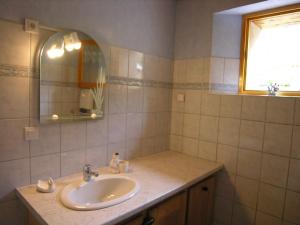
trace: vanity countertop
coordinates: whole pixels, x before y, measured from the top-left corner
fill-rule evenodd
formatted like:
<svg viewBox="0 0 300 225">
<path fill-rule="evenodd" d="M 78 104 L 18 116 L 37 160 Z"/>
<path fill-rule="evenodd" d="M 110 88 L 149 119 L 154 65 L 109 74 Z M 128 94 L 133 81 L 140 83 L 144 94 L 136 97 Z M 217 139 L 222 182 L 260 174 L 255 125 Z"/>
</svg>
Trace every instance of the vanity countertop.
<svg viewBox="0 0 300 225">
<path fill-rule="evenodd" d="M 183 154 L 171 151 L 164 152 L 136 159 L 130 161 L 130 172 L 124 175 L 134 178 L 139 182 L 141 189 L 134 197 L 122 203 L 106 208 L 93 211 L 75 211 L 64 207 L 60 201 L 60 193 L 63 187 L 72 181 L 82 179 L 82 174 L 80 173 L 65 177 L 60 178 L 56 180 L 56 191 L 52 193 L 37 193 L 35 185 L 24 186 L 17 189 L 17 194 L 30 211 L 41 224 L 58 225 L 102 225 L 115 224 L 163 200 L 188 187 L 202 180 L 223 168 L 222 164 L 188 156 Z M 100 169 L 100 174 L 108 170 L 106 169 Z"/>
</svg>

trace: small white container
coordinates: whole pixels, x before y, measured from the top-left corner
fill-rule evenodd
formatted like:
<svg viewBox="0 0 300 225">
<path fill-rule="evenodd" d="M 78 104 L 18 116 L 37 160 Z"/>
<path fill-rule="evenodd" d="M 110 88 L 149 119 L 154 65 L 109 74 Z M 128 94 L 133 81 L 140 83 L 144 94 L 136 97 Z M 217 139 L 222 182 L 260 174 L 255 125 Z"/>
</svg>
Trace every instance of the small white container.
<svg viewBox="0 0 300 225">
<path fill-rule="evenodd" d="M 127 173 L 129 170 L 129 161 L 124 160 L 120 160 L 119 163 L 119 169 L 120 173 Z"/>
</svg>

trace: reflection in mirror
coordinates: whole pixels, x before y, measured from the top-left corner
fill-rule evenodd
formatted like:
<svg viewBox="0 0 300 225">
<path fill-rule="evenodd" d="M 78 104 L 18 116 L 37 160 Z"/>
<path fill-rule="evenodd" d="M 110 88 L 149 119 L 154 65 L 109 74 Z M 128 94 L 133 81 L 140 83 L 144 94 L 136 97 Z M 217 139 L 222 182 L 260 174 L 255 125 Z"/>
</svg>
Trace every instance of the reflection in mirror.
<svg viewBox="0 0 300 225">
<path fill-rule="evenodd" d="M 52 35 L 45 43 L 41 51 L 40 58 L 40 123 L 63 121 L 94 119 L 98 119 L 103 117 L 103 113 L 104 85 L 106 81 L 105 71 L 106 67 L 103 53 L 97 43 L 90 37 L 82 32 L 74 31 L 63 31 Z"/>
</svg>

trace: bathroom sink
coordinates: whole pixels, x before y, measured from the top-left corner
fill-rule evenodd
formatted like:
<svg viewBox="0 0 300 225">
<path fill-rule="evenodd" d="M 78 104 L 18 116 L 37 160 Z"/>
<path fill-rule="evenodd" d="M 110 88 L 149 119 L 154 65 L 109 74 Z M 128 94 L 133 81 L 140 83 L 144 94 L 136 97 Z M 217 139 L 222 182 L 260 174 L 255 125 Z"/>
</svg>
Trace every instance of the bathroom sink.
<svg viewBox="0 0 300 225">
<path fill-rule="evenodd" d="M 78 210 L 94 210 L 104 208 L 118 204 L 127 200 L 134 196 L 139 190 L 139 185 L 137 181 L 131 178 L 125 176 L 117 175 L 100 175 L 100 176 L 88 182 L 81 181 L 71 183 L 64 187 L 61 193 L 61 200 L 63 204 L 67 207 L 71 209 Z"/>
</svg>

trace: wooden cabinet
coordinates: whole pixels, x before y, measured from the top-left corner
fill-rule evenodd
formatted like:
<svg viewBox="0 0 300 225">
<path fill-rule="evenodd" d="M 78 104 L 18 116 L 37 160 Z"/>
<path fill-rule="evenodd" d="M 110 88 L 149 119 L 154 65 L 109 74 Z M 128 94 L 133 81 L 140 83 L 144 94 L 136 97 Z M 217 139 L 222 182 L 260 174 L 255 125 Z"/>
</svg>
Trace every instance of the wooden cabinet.
<svg viewBox="0 0 300 225">
<path fill-rule="evenodd" d="M 187 225 L 211 225 L 213 210 L 214 197 L 215 187 L 215 177 L 212 177 L 208 179 L 189 188 L 188 195 L 187 218 Z"/>
<path fill-rule="evenodd" d="M 133 218 L 132 222 L 123 223 L 122 225 L 212 225 L 212 220 L 214 199 L 215 187 L 215 177 L 211 177 L 207 179 L 196 184 L 185 191 L 178 194 L 164 201 L 149 209 L 144 212 L 144 218 L 134 219 Z"/>
<path fill-rule="evenodd" d="M 182 192 L 182 193 L 176 195 L 159 204 L 153 208 L 149 210 L 149 216 L 154 218 L 154 222 L 153 225 L 185 225 L 186 205 L 187 196 L 186 192 Z"/>
</svg>

